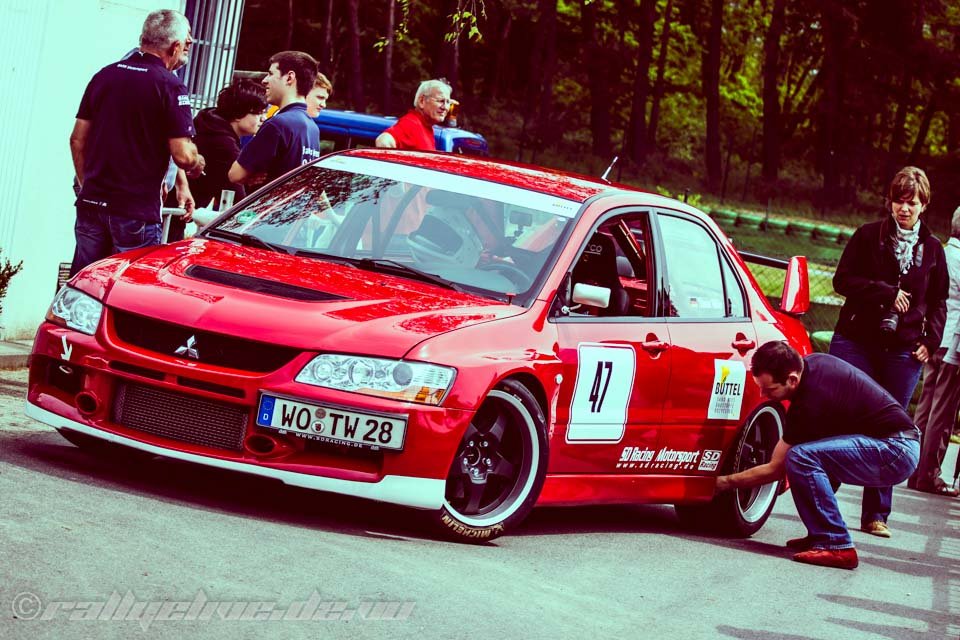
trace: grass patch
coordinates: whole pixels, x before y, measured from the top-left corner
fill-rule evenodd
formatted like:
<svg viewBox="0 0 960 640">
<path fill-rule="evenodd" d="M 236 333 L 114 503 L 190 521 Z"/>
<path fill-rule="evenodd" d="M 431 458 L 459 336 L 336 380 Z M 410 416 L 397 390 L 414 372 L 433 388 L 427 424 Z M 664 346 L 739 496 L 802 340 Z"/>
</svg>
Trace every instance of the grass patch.
<svg viewBox="0 0 960 640">
<path fill-rule="evenodd" d="M 739 227 L 726 230 L 737 248 L 749 252 L 784 259 L 797 255 L 807 256 L 811 305 L 810 309 L 802 318 L 803 325 L 811 332 L 833 330 L 837 320 L 842 299 L 833 288 L 832 279 L 844 245 L 837 243 L 828 243 L 821 240 L 779 234 Z M 749 263 L 749 268 L 754 275 L 764 294 L 777 301 L 782 292 L 784 273 L 782 269 Z"/>
<path fill-rule="evenodd" d="M 723 230 L 733 241 L 735 246 L 742 250 L 777 258 L 788 259 L 792 256 L 799 255 L 807 257 L 809 262 L 830 267 L 832 271 L 839 261 L 844 245 L 837 243 L 829 243 L 818 240 L 774 233 L 740 227 Z"/>
</svg>

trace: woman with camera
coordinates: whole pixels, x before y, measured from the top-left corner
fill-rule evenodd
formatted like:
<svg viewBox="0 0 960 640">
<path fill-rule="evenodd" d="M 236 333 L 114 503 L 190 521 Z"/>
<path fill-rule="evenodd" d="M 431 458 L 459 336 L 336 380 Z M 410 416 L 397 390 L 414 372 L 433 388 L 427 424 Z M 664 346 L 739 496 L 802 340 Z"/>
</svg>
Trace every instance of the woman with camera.
<svg viewBox="0 0 960 640">
<path fill-rule="evenodd" d="M 931 191 L 927 176 L 920 168 L 904 167 L 892 179 L 886 198 L 886 213 L 881 220 L 863 225 L 855 232 L 842 254 L 833 281 L 836 292 L 846 297 L 831 342 L 830 353 L 863 370 L 882 386 L 906 409 L 917 385 L 923 364 L 940 345 L 945 320 L 948 277 L 943 246 L 919 217 L 930 201 Z M 875 536 L 890 537 L 887 521 L 892 505 L 892 487 L 864 487 L 860 529 Z"/>
</svg>

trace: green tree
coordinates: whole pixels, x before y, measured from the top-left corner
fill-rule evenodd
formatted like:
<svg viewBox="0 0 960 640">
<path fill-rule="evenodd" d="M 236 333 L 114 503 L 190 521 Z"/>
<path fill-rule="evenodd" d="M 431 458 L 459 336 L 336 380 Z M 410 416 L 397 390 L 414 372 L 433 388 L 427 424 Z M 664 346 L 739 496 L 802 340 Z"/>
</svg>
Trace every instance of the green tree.
<svg viewBox="0 0 960 640">
<path fill-rule="evenodd" d="M 2 313 L 2 301 L 6 294 L 10 282 L 14 276 L 22 270 L 23 263 L 20 261 L 15 265 L 11 264 L 9 260 L 5 258 L 0 266 L 0 313 Z"/>
</svg>

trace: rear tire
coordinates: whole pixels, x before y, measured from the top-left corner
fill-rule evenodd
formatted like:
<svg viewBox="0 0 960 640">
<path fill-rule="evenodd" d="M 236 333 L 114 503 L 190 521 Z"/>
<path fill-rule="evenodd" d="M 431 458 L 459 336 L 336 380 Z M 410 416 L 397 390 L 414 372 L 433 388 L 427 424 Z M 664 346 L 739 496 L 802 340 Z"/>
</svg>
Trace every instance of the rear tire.
<svg viewBox="0 0 960 640">
<path fill-rule="evenodd" d="M 735 489 L 717 494 L 709 503 L 697 505 L 676 504 L 675 509 L 681 523 L 691 527 L 733 537 L 748 537 L 760 529 L 768 518 L 774 507 L 782 481 L 775 481 L 758 487 L 747 489 Z M 777 443 L 782 435 L 785 412 L 779 402 L 760 405 L 749 418 L 722 470 L 723 475 L 739 472 L 768 462 Z"/>
<path fill-rule="evenodd" d="M 491 391 L 472 420 L 461 441 L 447 477 L 444 505 L 433 517 L 446 535 L 459 541 L 480 542 L 494 539 L 528 516 L 540 494 L 546 474 L 548 451 L 543 411 L 531 392 L 518 381 L 506 380 Z"/>
</svg>

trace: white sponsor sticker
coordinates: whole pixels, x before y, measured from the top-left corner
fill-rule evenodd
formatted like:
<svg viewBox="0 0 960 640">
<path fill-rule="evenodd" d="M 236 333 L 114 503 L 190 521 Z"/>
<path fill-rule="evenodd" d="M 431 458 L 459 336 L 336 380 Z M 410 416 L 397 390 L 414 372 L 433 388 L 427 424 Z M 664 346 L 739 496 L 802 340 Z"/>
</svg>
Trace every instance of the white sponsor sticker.
<svg viewBox="0 0 960 640">
<path fill-rule="evenodd" d="M 740 415 L 745 385 L 746 375 L 745 365 L 741 361 L 725 360 L 715 360 L 715 372 L 708 410 L 707 419 L 738 419 Z"/>
<path fill-rule="evenodd" d="M 631 345 L 610 345 L 583 343 L 578 346 L 578 359 L 577 376 L 572 402 L 569 425 L 566 437 L 567 441 L 592 442 L 619 442 L 624 435 L 628 406 L 633 386 L 636 364 L 636 353 Z"/>
<path fill-rule="evenodd" d="M 721 455 L 721 451 L 717 450 L 704 450 L 698 469 L 700 471 L 715 471 L 718 467 Z"/>
<path fill-rule="evenodd" d="M 178 106 L 189 106 L 190 104 L 190 100 L 188 95 L 178 95 Z"/>
<path fill-rule="evenodd" d="M 695 469 L 703 471 L 715 470 L 720 457 L 720 451 L 714 450 L 680 450 L 669 447 L 661 447 L 655 450 L 648 447 L 626 446 L 621 451 L 620 457 L 615 467 L 619 470 L 628 470 L 645 471 L 649 470 L 676 471 L 691 471 Z"/>
</svg>

